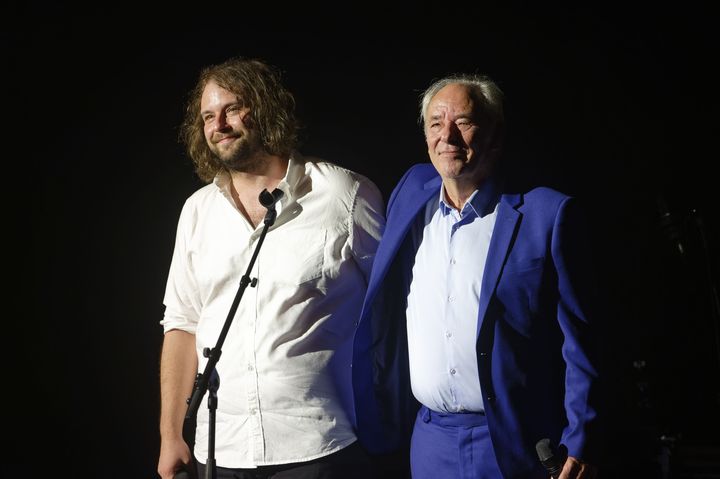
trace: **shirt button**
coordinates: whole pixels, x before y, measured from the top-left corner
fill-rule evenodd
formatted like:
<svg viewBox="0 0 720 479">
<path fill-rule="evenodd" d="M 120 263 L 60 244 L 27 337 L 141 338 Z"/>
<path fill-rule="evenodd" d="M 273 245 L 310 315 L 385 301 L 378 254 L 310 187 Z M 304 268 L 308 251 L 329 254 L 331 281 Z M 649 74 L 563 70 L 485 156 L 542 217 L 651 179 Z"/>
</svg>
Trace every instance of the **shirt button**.
<svg viewBox="0 0 720 479">
<path fill-rule="evenodd" d="M 247 368 L 249 372 L 250 371 L 254 371 L 252 370 L 254 369 L 252 364 L 248 364 Z"/>
<path fill-rule="evenodd" d="M 456 265 L 456 261 L 453 257 L 453 259 L 451 259 L 450 263 L 454 265 L 455 263 Z"/>
<path fill-rule="evenodd" d="M 451 370 L 450 368 L 450 373 L 451 375 L 455 375 L 456 373 L 456 371 L 453 367 Z"/>
<path fill-rule="evenodd" d="M 452 332 L 448 331 L 445 334 L 446 338 L 448 338 L 452 337 Z"/>
<path fill-rule="evenodd" d="M 452 302 L 454 299 L 454 297 L 452 296 L 448 296 L 448 302 Z"/>
<path fill-rule="evenodd" d="M 258 411 L 254 408 L 252 408 L 251 410 L 250 408 L 250 413 L 251 415 L 255 415 L 257 412 Z"/>
</svg>

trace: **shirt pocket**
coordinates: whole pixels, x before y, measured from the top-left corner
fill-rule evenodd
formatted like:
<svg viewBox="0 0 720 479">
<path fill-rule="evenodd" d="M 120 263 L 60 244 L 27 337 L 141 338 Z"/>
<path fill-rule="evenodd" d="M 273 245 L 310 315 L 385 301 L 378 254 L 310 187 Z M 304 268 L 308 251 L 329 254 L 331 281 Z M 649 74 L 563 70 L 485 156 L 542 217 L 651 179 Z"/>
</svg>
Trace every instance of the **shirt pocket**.
<svg viewBox="0 0 720 479">
<path fill-rule="evenodd" d="M 277 254 L 273 255 L 272 267 L 276 269 L 273 275 L 278 281 L 293 285 L 302 285 L 316 281 L 322 277 L 325 264 L 325 248 L 327 236 L 327 230 L 323 228 L 307 229 L 301 232 L 296 232 L 292 241 L 293 248 L 286 244 L 276 248 Z"/>
<path fill-rule="evenodd" d="M 546 258 L 542 257 L 518 261 L 511 261 L 506 264 L 503 270 L 503 274 L 512 273 L 517 273 L 530 272 L 542 268 L 545 259 Z"/>
</svg>

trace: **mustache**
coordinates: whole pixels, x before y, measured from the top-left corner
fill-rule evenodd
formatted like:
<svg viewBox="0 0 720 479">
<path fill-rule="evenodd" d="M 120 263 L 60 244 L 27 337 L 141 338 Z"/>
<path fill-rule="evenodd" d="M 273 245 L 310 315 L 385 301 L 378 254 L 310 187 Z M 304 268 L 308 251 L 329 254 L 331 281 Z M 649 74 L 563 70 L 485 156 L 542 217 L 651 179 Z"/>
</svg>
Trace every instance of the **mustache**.
<svg viewBox="0 0 720 479">
<path fill-rule="evenodd" d="M 218 143 L 223 140 L 229 138 L 239 138 L 244 136 L 238 133 L 230 133 L 228 134 L 219 134 L 213 135 L 212 141 L 214 144 Z"/>
</svg>

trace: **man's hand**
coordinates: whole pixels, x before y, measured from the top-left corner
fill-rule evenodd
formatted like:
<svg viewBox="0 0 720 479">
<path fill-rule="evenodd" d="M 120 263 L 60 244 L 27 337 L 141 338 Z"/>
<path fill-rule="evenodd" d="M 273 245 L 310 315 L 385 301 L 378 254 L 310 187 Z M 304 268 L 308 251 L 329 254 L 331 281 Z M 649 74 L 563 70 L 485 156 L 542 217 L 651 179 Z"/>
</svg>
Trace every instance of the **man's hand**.
<svg viewBox="0 0 720 479">
<path fill-rule="evenodd" d="M 593 466 L 571 456 L 568 456 L 565 462 L 562 470 L 557 479 L 595 479 L 597 476 L 597 469 Z"/>
</svg>

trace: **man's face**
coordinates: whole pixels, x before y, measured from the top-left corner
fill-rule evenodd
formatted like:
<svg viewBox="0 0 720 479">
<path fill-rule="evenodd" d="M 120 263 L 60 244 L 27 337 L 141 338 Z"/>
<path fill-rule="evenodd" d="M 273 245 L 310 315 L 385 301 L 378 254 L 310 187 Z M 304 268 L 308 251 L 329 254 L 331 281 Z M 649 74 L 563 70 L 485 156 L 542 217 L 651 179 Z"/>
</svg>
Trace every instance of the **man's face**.
<svg viewBox="0 0 720 479">
<path fill-rule="evenodd" d="M 486 154 L 486 147 L 493 130 L 483 118 L 480 112 L 480 107 L 470 94 L 469 87 L 459 84 L 450 84 L 439 90 L 429 103 L 425 117 L 425 132 L 429 157 L 443 180 L 469 180 L 477 184 L 489 175 L 492 165 L 490 156 Z"/>
<path fill-rule="evenodd" d="M 232 170 L 243 171 L 251 171 L 257 166 L 259 158 L 263 152 L 262 144 L 256 130 L 252 127 L 249 117 L 250 108 L 244 105 L 237 95 L 211 81 L 205 87 L 201 98 L 200 111 L 204 126 L 204 133 L 208 146 L 215 156 L 227 167 Z"/>
</svg>

